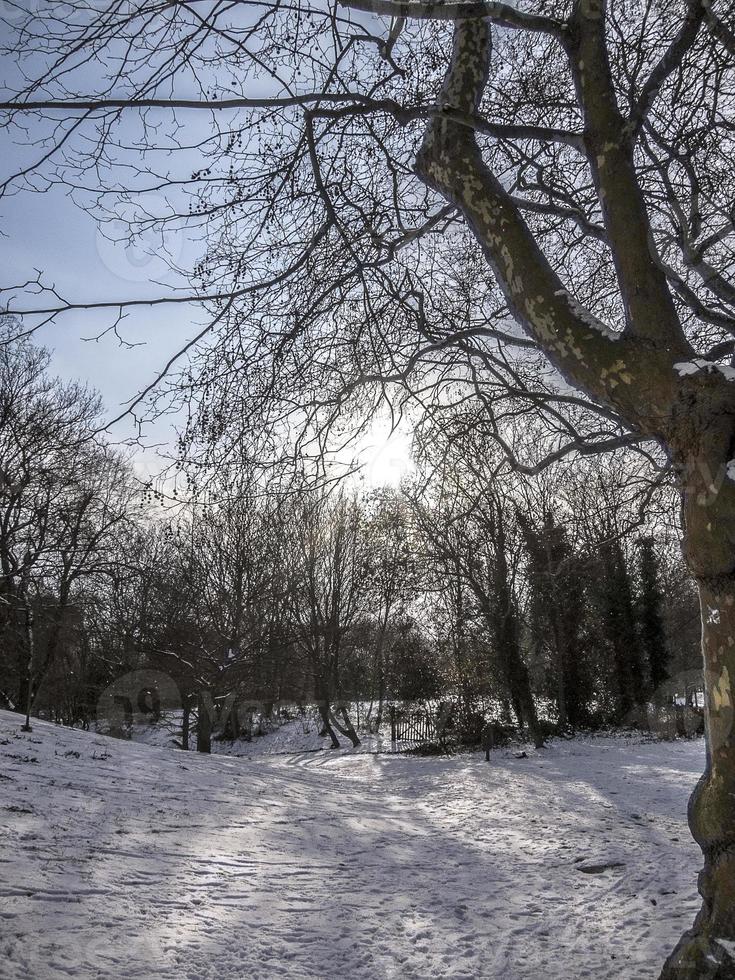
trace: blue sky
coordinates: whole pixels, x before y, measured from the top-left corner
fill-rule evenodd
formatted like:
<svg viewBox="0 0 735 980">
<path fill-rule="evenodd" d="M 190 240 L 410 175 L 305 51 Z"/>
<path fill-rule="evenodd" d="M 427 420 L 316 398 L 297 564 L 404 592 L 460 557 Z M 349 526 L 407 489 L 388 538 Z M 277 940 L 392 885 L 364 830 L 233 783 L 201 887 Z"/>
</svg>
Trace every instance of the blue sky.
<svg viewBox="0 0 735 980">
<path fill-rule="evenodd" d="M 170 294 L 174 285 L 183 286 L 157 254 L 161 251 L 156 242 L 148 242 L 148 251 L 109 242 L 100 233 L 96 220 L 72 201 L 67 190 L 59 185 L 41 194 L 23 191 L 0 198 L 0 287 L 20 284 L 40 273 L 45 283 L 52 283 L 65 300 L 79 303 L 152 297 Z M 175 305 L 131 310 L 120 330 L 126 340 L 141 346 L 126 350 L 111 333 L 97 342 L 92 339 L 116 320 L 114 311 L 92 311 L 67 314 L 37 332 L 34 339 L 53 351 L 53 369 L 60 377 L 85 381 L 101 392 L 110 419 L 120 414 L 126 402 L 153 380 L 171 355 L 199 330 L 203 313 L 199 308 Z M 18 171 L 43 154 L 43 147 L 32 146 L 33 140 L 50 133 L 49 123 L 34 116 L 18 117 L 19 126 L 0 128 L 0 180 Z M 18 290 L 14 295 L 2 294 L 1 303 L 21 309 L 47 304 L 44 299 Z M 3 60 L 0 86 L 11 92 L 18 84 L 17 67 L 10 56 Z M 168 441 L 172 433 L 168 419 L 148 432 L 151 442 Z M 132 142 L 137 122 L 133 117 L 117 133 Z M 187 246 L 182 237 L 171 236 L 176 258 L 181 258 Z M 115 425 L 113 435 L 123 439 L 134 430 L 128 422 Z M 13 20 L 13 11 L 0 1 L 0 16 Z M 94 187 L 95 172 L 90 168 L 84 182 Z M 0 21 L 0 31 L 4 36 L 10 29 Z M 183 264 L 191 265 L 191 254 L 187 254 Z M 92 92 L 97 81 L 93 78 L 88 80 Z"/>
<path fill-rule="evenodd" d="M 123 243 L 112 244 L 101 235 L 96 221 L 71 200 L 67 191 L 58 186 L 44 193 L 21 193 L 0 200 L 0 287 L 23 282 L 37 272 L 68 301 L 79 303 L 159 297 L 188 284 L 174 277 L 158 255 L 157 242 L 150 241 L 142 248 L 126 248 Z M 36 340 L 53 351 L 53 370 L 63 378 L 87 382 L 101 393 L 110 419 L 122 413 L 127 402 L 154 379 L 170 357 L 201 329 L 206 314 L 199 307 L 174 304 L 130 311 L 120 329 L 126 341 L 141 345 L 128 350 L 110 333 L 96 341 L 92 339 L 114 323 L 114 311 L 94 311 L 66 314 L 37 332 Z M 362 444 L 372 473 L 379 474 L 378 482 L 396 482 L 407 467 L 407 438 L 404 433 L 386 443 L 387 428 L 379 424 Z M 0 132 L 0 178 L 29 162 L 29 156 L 42 151 L 29 149 L 28 138 L 49 131 L 49 124 L 27 116 L 28 134 L 19 129 Z M 174 260 L 183 258 L 182 265 L 191 267 L 202 243 L 189 243 L 183 235 L 170 237 Z M 170 443 L 173 433 L 170 416 L 147 428 L 143 440 L 152 445 Z M 11 305 L 21 309 L 45 304 L 40 298 L 17 292 Z M 132 422 L 124 421 L 113 426 L 112 435 L 122 440 L 134 433 Z M 161 143 L 155 146 L 163 170 L 168 166 L 166 139 L 162 129 Z M 134 144 L 135 118 L 123 124 L 124 143 Z M 154 453 L 139 457 L 144 469 L 154 470 L 157 464 Z M 192 129 L 199 125 L 194 116 L 186 116 L 187 138 L 193 140 Z M 169 210 L 162 199 L 160 208 L 147 197 L 149 211 L 164 214 Z M 249 94 L 270 83 L 255 80 L 248 82 Z M 13 70 L 12 61 L 2 69 L 6 85 Z M 94 170 L 89 170 L 85 183 L 94 184 Z M 94 91 L 95 78 L 89 78 L 90 90 Z"/>
<path fill-rule="evenodd" d="M 151 277 L 175 282 L 161 260 L 141 249 L 110 243 L 100 235 L 95 221 L 57 188 L 42 194 L 20 194 L 0 202 L 4 236 L 0 241 L 0 265 L 4 284 L 23 282 L 38 269 L 46 282 L 52 282 L 67 300 L 84 302 L 160 295 L 170 290 L 149 281 Z M 55 323 L 36 332 L 36 340 L 53 351 L 53 370 L 63 378 L 85 381 L 101 392 L 109 417 L 117 416 L 131 397 L 152 380 L 171 354 L 195 332 L 200 310 L 178 304 L 134 311 L 120 328 L 125 340 L 144 345 L 126 350 L 111 333 L 98 341 L 89 340 L 115 320 L 112 314 L 102 311 L 66 314 Z M 148 430 L 147 442 L 169 441 L 171 431 L 168 419 Z M 34 306 L 38 298 L 18 292 L 14 305 L 21 307 Z M 124 422 L 115 426 L 112 434 L 122 439 L 132 432 L 131 424 Z"/>
<path fill-rule="evenodd" d="M 44 194 L 23 194 L 3 201 L 2 212 L 6 237 L 0 240 L 0 258 L 6 282 L 22 282 L 30 270 L 39 269 L 68 300 L 91 301 L 161 295 L 162 287 L 148 281 L 165 273 L 165 265 L 142 249 L 131 249 L 109 243 L 99 235 L 96 222 L 56 189 Z M 110 334 L 97 342 L 88 340 L 112 321 L 109 313 L 70 314 L 35 334 L 37 341 L 53 351 L 53 369 L 61 378 L 85 381 L 101 392 L 110 418 L 120 413 L 126 401 L 150 381 L 171 355 L 197 331 L 201 313 L 197 308 L 177 304 L 134 312 L 121 328 L 126 340 L 144 345 L 127 350 Z M 382 421 L 360 440 L 356 449 L 365 463 L 365 478 L 370 485 L 397 484 L 410 470 L 410 435 L 402 429 L 390 439 L 388 421 Z M 173 434 L 171 418 L 165 418 L 147 429 L 144 441 L 151 447 L 169 442 Z M 145 474 L 155 472 L 160 462 L 153 448 L 137 455 L 138 468 Z M 121 440 L 134 432 L 128 421 L 114 425 L 110 433 Z M 32 305 L 36 300 L 29 294 L 21 305 Z"/>
</svg>

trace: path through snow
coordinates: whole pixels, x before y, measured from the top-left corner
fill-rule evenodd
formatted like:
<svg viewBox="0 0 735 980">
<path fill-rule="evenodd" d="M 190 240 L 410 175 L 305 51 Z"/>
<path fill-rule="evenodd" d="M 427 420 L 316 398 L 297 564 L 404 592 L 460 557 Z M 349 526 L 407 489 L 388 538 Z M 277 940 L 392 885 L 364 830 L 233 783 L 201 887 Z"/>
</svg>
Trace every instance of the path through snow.
<svg viewBox="0 0 735 980">
<path fill-rule="evenodd" d="M 697 909 L 696 878 L 700 857 L 685 825 L 686 800 L 704 763 L 702 742 L 646 743 L 625 739 L 592 739 L 556 744 L 523 760 L 498 751 L 488 765 L 481 754 L 435 759 L 325 752 L 250 760 L 222 755 L 207 757 L 129 743 L 37 722 L 32 734 L 20 734 L 18 716 L 0 711 L 0 976 L 6 980 L 48 980 L 66 977 L 159 980 L 297 980 L 337 976 L 350 980 L 457 978 L 496 980 L 650 980 Z"/>
</svg>

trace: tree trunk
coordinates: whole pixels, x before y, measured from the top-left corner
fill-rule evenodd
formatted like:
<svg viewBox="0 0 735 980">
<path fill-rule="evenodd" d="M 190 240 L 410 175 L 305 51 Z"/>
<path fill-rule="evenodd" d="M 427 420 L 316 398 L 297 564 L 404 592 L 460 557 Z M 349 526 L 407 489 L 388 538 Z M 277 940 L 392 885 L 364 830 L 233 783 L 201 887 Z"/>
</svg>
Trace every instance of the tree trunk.
<svg viewBox="0 0 735 980">
<path fill-rule="evenodd" d="M 539 727 L 535 703 L 531 689 L 529 673 L 521 652 L 520 643 L 520 631 L 515 597 L 512 590 L 506 550 L 506 538 L 502 510 L 498 506 L 495 533 L 494 595 L 497 608 L 493 610 L 485 603 L 486 619 L 489 612 L 491 620 L 495 619 L 495 634 L 497 646 L 507 678 L 513 703 L 519 716 L 520 725 L 525 726 L 537 749 L 543 747 L 544 740 Z"/>
<path fill-rule="evenodd" d="M 315 670 L 315 689 L 319 713 L 322 721 L 322 729 L 319 734 L 322 736 L 329 736 L 331 743 L 331 748 L 336 749 L 340 748 L 340 742 L 332 726 L 330 716 L 331 716 L 329 690 L 329 683 L 324 677 L 318 665 Z"/>
<path fill-rule="evenodd" d="M 17 659 L 18 679 L 18 684 L 13 702 L 13 710 L 23 715 L 26 709 L 30 682 L 30 676 L 28 666 L 27 653 L 25 641 L 18 644 L 20 651 Z"/>
<path fill-rule="evenodd" d="M 704 866 L 699 877 L 699 890 L 704 902 L 692 928 L 684 935 L 664 967 L 661 980 L 732 980 L 735 976 L 735 732 L 732 682 L 735 678 L 735 482 L 727 474 L 727 460 L 732 458 L 735 441 L 735 408 L 715 404 L 715 410 L 698 417 L 703 421 L 698 453 L 685 459 L 684 474 L 683 513 L 685 529 L 683 550 L 699 588 L 702 626 L 707 752 L 705 771 L 689 801 L 689 824 L 693 836 L 703 850 Z"/>
<path fill-rule="evenodd" d="M 519 705 L 523 725 L 527 728 L 529 735 L 533 741 L 536 748 L 542 748 L 544 744 L 544 739 L 540 728 L 535 704 L 531 690 L 529 674 L 519 650 L 514 650 L 509 664 L 510 680 L 513 702 Z"/>
<path fill-rule="evenodd" d="M 212 714 L 213 706 L 211 696 L 208 692 L 199 691 L 197 702 L 197 752 L 208 754 L 211 753 Z"/>
<path fill-rule="evenodd" d="M 706 769 L 691 798 L 689 806 L 689 822 L 692 833 L 704 853 L 704 866 L 699 878 L 699 889 L 704 903 L 691 930 L 684 935 L 662 971 L 661 980 L 731 980 L 735 975 L 735 745 L 732 682 L 735 677 L 735 577 L 724 577 L 718 581 L 699 581 L 702 616 L 702 641 L 705 669 L 705 709 L 708 740 Z"/>
<path fill-rule="evenodd" d="M 190 698 L 187 694 L 184 699 L 182 722 L 182 749 L 188 752 L 189 746 L 189 733 L 191 709 L 191 702 Z"/>
<path fill-rule="evenodd" d="M 35 645 L 34 622 L 32 611 L 27 604 L 25 611 L 25 633 L 27 660 L 25 684 L 26 701 L 25 706 L 25 721 L 21 730 L 25 732 L 32 732 L 30 719 L 33 703 L 35 699 L 34 688 L 35 683 L 34 668 Z"/>
<path fill-rule="evenodd" d="M 564 671 L 565 680 L 564 682 L 565 708 L 568 724 L 573 730 L 577 730 L 583 722 L 587 700 L 584 693 L 584 687 L 582 679 L 582 672 L 580 648 L 575 641 L 566 641 L 565 646 Z"/>
<path fill-rule="evenodd" d="M 521 728 L 526 728 L 536 747 L 541 748 L 545 743 L 539 727 L 535 703 L 531 689 L 529 673 L 520 651 L 518 624 L 510 596 L 504 596 L 506 608 L 493 609 L 485 598 L 478 595 L 492 636 L 494 637 L 501 668 L 504 674 L 513 708 Z"/>
<path fill-rule="evenodd" d="M 511 690 L 510 697 L 510 704 L 512 707 L 512 712 L 515 717 L 519 733 L 522 733 L 524 725 L 524 719 L 522 706 L 518 699 L 513 694 Z M 510 725 L 512 723 L 512 719 L 510 716 L 510 709 L 508 712 Z M 508 683 L 509 690 L 510 692 L 510 683 Z"/>
<path fill-rule="evenodd" d="M 30 715 L 33 709 L 40 688 L 50 668 L 55 661 L 60 639 L 63 620 L 69 602 L 68 587 L 63 587 L 54 613 L 50 630 L 47 637 L 44 655 L 33 672 L 33 681 L 30 685 L 29 690 L 26 724 L 30 731 Z M 33 649 L 35 658 L 35 643 L 34 624 L 32 620 L 30 625 L 31 635 L 30 645 Z"/>
<path fill-rule="evenodd" d="M 380 734 L 385 706 L 385 682 L 384 675 L 381 668 L 381 672 L 379 677 L 378 700 L 378 704 L 374 728 L 375 734 Z"/>
<path fill-rule="evenodd" d="M 340 742 L 335 733 L 330 720 L 330 712 L 328 703 L 325 699 L 320 699 L 319 704 L 319 711 L 322 722 L 322 730 L 319 735 L 329 736 L 331 741 L 331 748 L 337 749 L 340 748 Z"/>
<path fill-rule="evenodd" d="M 563 732 L 568 728 L 569 722 L 568 712 L 567 711 L 565 665 L 562 660 L 558 660 L 557 692 L 558 728 Z"/>
<path fill-rule="evenodd" d="M 357 747 L 361 744 L 360 739 L 349 717 L 348 711 L 344 703 L 340 703 L 339 706 L 335 706 L 341 715 L 344 723 L 344 727 L 338 723 L 335 712 L 330 712 L 330 720 L 333 726 L 337 728 L 344 736 L 350 739 L 353 748 Z"/>
<path fill-rule="evenodd" d="M 565 731 L 569 723 L 566 686 L 567 676 L 567 653 L 566 645 L 561 639 L 561 633 L 555 610 L 552 610 L 550 621 L 556 664 L 556 676 L 558 720 L 557 724 L 559 731 Z M 559 599 L 554 595 L 552 600 L 555 604 Z"/>
<path fill-rule="evenodd" d="M 382 722 L 385 704 L 386 685 L 385 680 L 385 660 L 384 647 L 385 631 L 381 630 L 377 661 L 378 683 L 378 702 L 377 713 L 375 723 L 375 732 L 379 735 Z"/>
</svg>

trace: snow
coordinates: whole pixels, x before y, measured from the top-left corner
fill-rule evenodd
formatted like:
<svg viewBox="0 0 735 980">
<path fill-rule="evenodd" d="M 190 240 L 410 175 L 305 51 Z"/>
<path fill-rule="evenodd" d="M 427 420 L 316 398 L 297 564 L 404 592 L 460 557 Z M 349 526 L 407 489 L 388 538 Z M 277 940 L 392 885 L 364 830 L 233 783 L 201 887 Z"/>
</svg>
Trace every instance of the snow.
<svg viewBox="0 0 735 980">
<path fill-rule="evenodd" d="M 621 333 L 612 329 L 600 320 L 584 307 L 565 289 L 555 290 L 554 295 L 566 299 L 572 312 L 588 326 L 608 339 L 615 341 L 620 339 Z"/>
<path fill-rule="evenodd" d="M 19 716 L 0 711 L 0 882 L 0 972 L 5 980 L 64 978 L 159 978 L 163 980 L 262 980 L 279 976 L 301 980 L 335 974 L 351 979 L 442 977 L 490 980 L 565 980 L 585 977 L 636 980 L 652 977 L 698 909 L 695 879 L 701 859 L 685 825 L 686 800 L 705 762 L 702 741 L 657 742 L 638 738 L 592 738 L 558 742 L 518 759 L 516 750 L 494 751 L 489 765 L 481 752 L 440 758 L 326 751 L 245 757 L 198 755 L 35 722 L 33 734 L 21 734 Z"/>
<path fill-rule="evenodd" d="M 692 361 L 675 363 L 674 368 L 681 377 L 691 376 L 701 371 L 712 371 L 717 370 L 729 381 L 735 381 L 735 367 L 727 365 L 723 365 L 701 358 L 697 358 Z"/>
</svg>

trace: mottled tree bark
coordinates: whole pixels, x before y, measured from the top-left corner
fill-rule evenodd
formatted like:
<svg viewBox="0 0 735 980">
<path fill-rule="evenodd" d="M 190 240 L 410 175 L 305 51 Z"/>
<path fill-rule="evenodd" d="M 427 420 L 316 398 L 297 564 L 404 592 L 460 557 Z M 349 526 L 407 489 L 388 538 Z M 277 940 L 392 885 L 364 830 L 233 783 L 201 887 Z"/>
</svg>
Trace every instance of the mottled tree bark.
<svg viewBox="0 0 735 980">
<path fill-rule="evenodd" d="M 707 758 L 706 769 L 690 800 L 689 819 L 691 830 L 704 855 L 704 866 L 699 877 L 699 888 L 704 904 L 692 928 L 682 938 L 661 974 L 662 980 L 729 980 L 735 977 L 735 788 L 735 741 L 733 737 L 733 714 L 732 681 L 735 669 L 735 585 L 731 575 L 723 580 L 699 580 L 703 622 L 703 641 L 706 692 Z"/>
<path fill-rule="evenodd" d="M 717 398 L 704 392 L 682 417 L 684 430 L 692 423 L 704 426 L 704 432 L 688 434 L 682 468 L 685 534 L 684 547 L 688 562 L 698 584 L 701 604 L 707 746 L 706 769 L 689 802 L 689 822 L 692 833 L 702 850 L 705 862 L 698 881 L 703 905 L 692 928 L 684 936 L 664 968 L 661 980 L 723 980 L 735 977 L 735 717 L 732 686 L 735 675 L 735 485 L 726 475 L 726 461 L 735 454 L 735 405 L 722 405 Z"/>
</svg>

